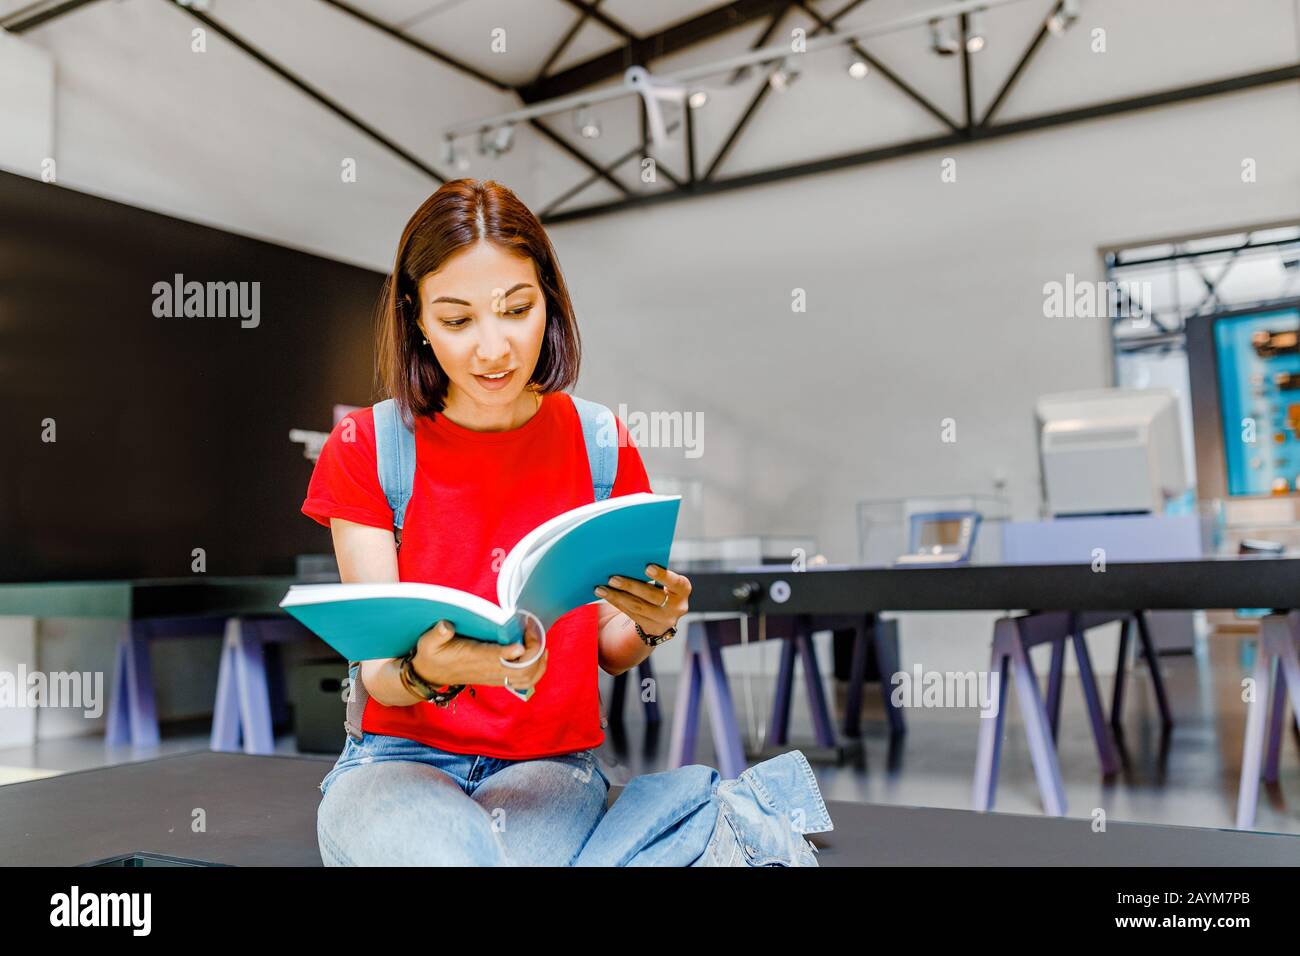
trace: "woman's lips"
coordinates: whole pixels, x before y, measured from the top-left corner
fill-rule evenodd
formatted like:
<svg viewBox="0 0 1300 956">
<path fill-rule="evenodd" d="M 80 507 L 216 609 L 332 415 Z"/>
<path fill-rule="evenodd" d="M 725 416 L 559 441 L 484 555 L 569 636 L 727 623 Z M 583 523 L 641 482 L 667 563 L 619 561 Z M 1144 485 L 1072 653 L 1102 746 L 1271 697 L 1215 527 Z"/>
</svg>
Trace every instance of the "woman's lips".
<svg viewBox="0 0 1300 956">
<path fill-rule="evenodd" d="M 500 378 L 494 379 L 479 375 L 474 376 L 480 385 L 487 390 L 499 390 L 505 387 L 512 379 L 515 370 L 511 370 L 508 373 Z"/>
</svg>

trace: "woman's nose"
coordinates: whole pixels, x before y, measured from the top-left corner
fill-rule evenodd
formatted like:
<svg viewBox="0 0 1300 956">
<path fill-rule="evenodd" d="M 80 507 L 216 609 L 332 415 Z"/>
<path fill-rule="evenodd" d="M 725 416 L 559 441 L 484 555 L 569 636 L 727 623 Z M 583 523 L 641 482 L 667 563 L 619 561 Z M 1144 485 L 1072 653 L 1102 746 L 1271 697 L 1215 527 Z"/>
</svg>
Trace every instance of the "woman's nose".
<svg viewBox="0 0 1300 956">
<path fill-rule="evenodd" d="M 484 328 L 481 332 L 478 340 L 477 349 L 479 360 L 485 363 L 492 363 L 498 361 L 509 353 L 509 341 L 499 330 L 492 328 Z"/>
</svg>

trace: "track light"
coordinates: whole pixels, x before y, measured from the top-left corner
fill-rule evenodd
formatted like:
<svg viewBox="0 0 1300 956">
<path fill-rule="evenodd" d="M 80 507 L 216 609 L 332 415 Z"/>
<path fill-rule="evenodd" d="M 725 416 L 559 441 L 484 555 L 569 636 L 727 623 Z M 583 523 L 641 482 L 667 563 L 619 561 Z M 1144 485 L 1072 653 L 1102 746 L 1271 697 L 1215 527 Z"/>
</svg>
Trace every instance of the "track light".
<svg viewBox="0 0 1300 956">
<path fill-rule="evenodd" d="M 577 111 L 575 119 L 575 126 L 582 138 L 591 139 L 598 138 L 601 134 L 601 126 L 587 107 L 582 107 Z"/>
<path fill-rule="evenodd" d="M 976 53 L 983 49 L 986 42 L 984 32 L 984 16 L 982 10 L 974 10 L 968 14 L 965 43 L 967 52 Z"/>
<path fill-rule="evenodd" d="M 788 58 L 782 60 L 779 66 L 769 75 L 768 80 L 769 85 L 778 92 L 783 92 L 788 89 L 798 77 L 799 73 L 790 66 Z"/>
<path fill-rule="evenodd" d="M 507 123 L 495 128 L 480 130 L 479 143 L 479 153 L 497 158 L 509 151 L 513 143 L 514 123 Z"/>
<path fill-rule="evenodd" d="M 456 145 L 453 138 L 449 137 L 444 140 L 442 159 L 445 165 L 465 172 L 469 167 L 469 159 Z"/>
<path fill-rule="evenodd" d="M 869 72 L 869 66 L 865 59 L 858 54 L 854 50 L 850 49 L 846 70 L 852 79 L 861 79 L 867 76 Z"/>
<path fill-rule="evenodd" d="M 929 21 L 931 36 L 932 51 L 940 55 L 953 55 L 959 51 L 960 45 L 952 21 L 936 18 Z"/>
<path fill-rule="evenodd" d="M 494 141 L 494 145 L 499 155 L 507 152 L 512 147 L 515 129 L 514 124 L 510 123 L 502 126 L 498 128 Z"/>
<path fill-rule="evenodd" d="M 688 100 L 689 107 L 693 109 L 699 109 L 708 103 L 708 93 L 703 90 L 697 90 L 690 93 Z"/>
<path fill-rule="evenodd" d="M 1062 0 L 1058 8 L 1047 21 L 1047 28 L 1056 35 L 1060 35 L 1079 18 L 1079 5 L 1078 0 Z"/>
</svg>

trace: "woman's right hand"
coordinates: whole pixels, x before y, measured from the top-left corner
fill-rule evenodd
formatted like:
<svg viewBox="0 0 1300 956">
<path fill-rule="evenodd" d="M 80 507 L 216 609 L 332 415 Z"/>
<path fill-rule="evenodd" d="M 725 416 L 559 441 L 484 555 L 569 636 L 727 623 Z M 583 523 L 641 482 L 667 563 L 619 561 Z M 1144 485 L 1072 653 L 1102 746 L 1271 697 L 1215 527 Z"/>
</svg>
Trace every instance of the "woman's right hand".
<svg viewBox="0 0 1300 956">
<path fill-rule="evenodd" d="M 504 686 L 508 677 L 510 687 L 517 690 L 528 690 L 539 681 L 546 670 L 548 649 L 532 664 L 524 668 L 504 667 L 500 661 L 526 660 L 536 656 L 541 646 L 542 635 L 534 618 L 529 617 L 525 626 L 524 642 L 505 646 L 456 635 L 450 621 L 441 621 L 420 636 L 413 663 L 416 673 L 432 686 L 463 684 L 467 685 Z"/>
</svg>

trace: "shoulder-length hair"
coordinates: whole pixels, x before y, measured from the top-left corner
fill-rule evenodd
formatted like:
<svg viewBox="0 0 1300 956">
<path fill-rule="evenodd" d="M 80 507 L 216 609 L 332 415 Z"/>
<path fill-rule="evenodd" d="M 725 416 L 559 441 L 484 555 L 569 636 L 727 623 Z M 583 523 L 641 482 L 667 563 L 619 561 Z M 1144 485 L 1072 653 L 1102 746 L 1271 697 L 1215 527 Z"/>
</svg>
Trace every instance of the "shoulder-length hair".
<svg viewBox="0 0 1300 956">
<path fill-rule="evenodd" d="M 412 424 L 415 415 L 432 415 L 443 410 L 450 381 L 429 347 L 420 345 L 423 334 L 416 322 L 420 311 L 419 281 L 456 253 L 485 239 L 507 252 L 533 261 L 546 303 L 547 323 L 539 358 L 529 383 L 543 392 L 564 391 L 577 381 L 582 347 L 571 300 L 553 248 L 539 220 L 510 189 L 494 181 L 463 178 L 446 182 L 415 211 L 402 232 L 391 274 L 385 279 L 376 321 L 377 386 L 384 394 L 395 399 L 405 419 Z"/>
</svg>

